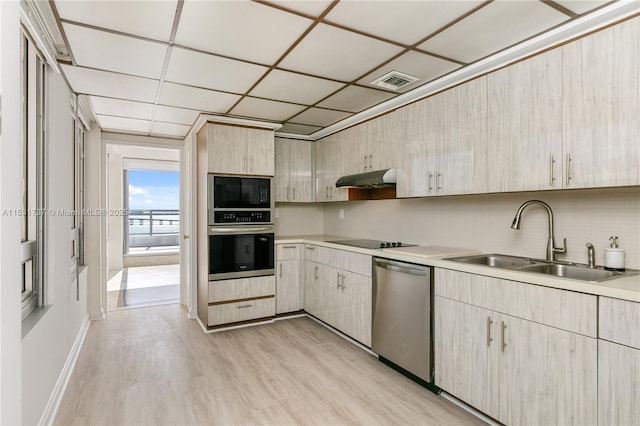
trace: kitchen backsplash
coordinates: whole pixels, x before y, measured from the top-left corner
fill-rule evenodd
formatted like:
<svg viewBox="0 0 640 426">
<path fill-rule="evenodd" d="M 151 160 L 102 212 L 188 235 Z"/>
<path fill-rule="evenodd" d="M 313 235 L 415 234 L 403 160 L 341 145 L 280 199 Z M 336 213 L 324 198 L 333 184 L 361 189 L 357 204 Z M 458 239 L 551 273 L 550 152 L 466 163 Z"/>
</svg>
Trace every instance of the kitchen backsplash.
<svg viewBox="0 0 640 426">
<path fill-rule="evenodd" d="M 604 248 L 609 246 L 609 236 L 618 236 L 621 248 L 625 249 L 627 268 L 640 269 L 640 187 L 623 188 L 474 195 L 447 197 L 330 203 L 324 204 L 323 225 L 321 231 L 327 234 L 398 241 L 426 245 L 441 245 L 540 258 L 544 258 L 546 253 L 548 226 L 546 210 L 538 206 L 530 206 L 523 213 L 520 231 L 509 228 L 518 208 L 526 200 L 535 199 L 547 202 L 553 210 L 556 245 L 561 247 L 563 238 L 567 238 L 567 255 L 559 255 L 557 259 L 587 263 L 587 242 L 594 244 L 596 251 L 596 264 L 604 264 Z M 312 224 L 315 214 L 314 210 L 291 211 L 287 208 L 286 218 L 294 222 L 296 233 L 317 233 L 318 227 Z M 314 232 L 301 232 L 307 225 Z M 344 219 L 339 218 L 340 209 L 344 209 Z M 293 220 L 299 214 L 304 215 Z"/>
<path fill-rule="evenodd" d="M 319 204 L 289 203 L 277 203 L 276 207 L 279 217 L 274 219 L 276 236 L 306 235 L 317 234 L 323 234 L 323 205 Z"/>
</svg>

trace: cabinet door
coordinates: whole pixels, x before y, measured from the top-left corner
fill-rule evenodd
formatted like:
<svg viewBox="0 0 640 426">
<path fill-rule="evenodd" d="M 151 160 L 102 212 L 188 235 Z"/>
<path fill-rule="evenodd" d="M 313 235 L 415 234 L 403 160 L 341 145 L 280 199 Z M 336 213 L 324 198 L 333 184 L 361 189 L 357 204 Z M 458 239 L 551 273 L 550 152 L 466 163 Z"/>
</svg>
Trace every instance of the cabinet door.
<svg viewBox="0 0 640 426">
<path fill-rule="evenodd" d="M 476 193 L 486 192 L 487 142 L 487 104 L 486 77 L 481 77 L 449 90 L 437 96 L 440 113 L 436 124 L 438 145 L 436 156 L 436 191 L 437 195 Z"/>
<path fill-rule="evenodd" d="M 244 128 L 236 126 L 232 126 L 212 124 L 207 124 L 208 144 L 209 172 L 213 173 L 246 174 L 246 145 L 242 135 Z"/>
<path fill-rule="evenodd" d="M 598 339 L 598 425 L 636 425 L 640 424 L 640 381 L 640 350 Z"/>
<path fill-rule="evenodd" d="M 371 346 L 372 308 L 372 287 L 371 278 L 358 274 L 343 270 L 339 270 L 339 287 L 336 288 L 337 296 L 337 310 L 336 327 L 347 335 L 369 347 Z"/>
<path fill-rule="evenodd" d="M 342 188 L 336 188 L 335 183 L 337 179 L 343 176 L 344 165 L 347 160 L 347 144 L 341 143 L 343 139 L 341 134 L 330 136 L 316 143 L 316 201 L 342 201 L 347 200 L 348 196 L 347 190 Z"/>
<path fill-rule="evenodd" d="M 404 142 L 399 163 L 396 191 L 398 197 L 417 197 L 435 195 L 436 149 L 436 142 L 437 132 L 436 125 L 440 111 L 436 100 L 439 96 L 437 95 L 407 106 L 400 110 L 400 117 L 402 132 L 402 138 Z"/>
<path fill-rule="evenodd" d="M 363 124 L 368 124 L 370 145 L 369 152 L 369 163 L 371 171 L 380 170 L 399 167 L 399 161 L 403 146 L 402 119 L 400 111 L 396 110 L 374 119 Z"/>
<path fill-rule="evenodd" d="M 310 202 L 314 201 L 313 192 L 312 170 L 313 152 L 314 146 L 312 142 L 308 141 L 292 141 L 289 145 L 289 155 L 288 159 L 289 163 L 290 189 L 290 201 L 295 202 Z"/>
<path fill-rule="evenodd" d="M 274 132 L 270 130 L 250 128 L 245 128 L 243 134 L 244 142 L 246 145 L 246 173 L 251 175 L 274 176 Z"/>
<path fill-rule="evenodd" d="M 560 49 L 556 49 L 487 75 L 488 93 L 488 162 L 486 170 L 489 192 L 499 192 L 555 189 L 562 188 L 562 55 Z"/>
<path fill-rule="evenodd" d="M 309 313 L 319 318 L 320 316 L 320 289 L 321 285 L 320 272 L 320 265 L 315 262 L 304 260 L 304 309 Z"/>
<path fill-rule="evenodd" d="M 302 309 L 302 295 L 300 283 L 300 260 L 285 260 L 277 262 L 276 295 L 276 314 L 298 311 Z"/>
<path fill-rule="evenodd" d="M 640 119 L 640 18 L 635 18 L 562 47 L 563 73 L 563 86 L 565 187 L 569 188 L 632 185 L 640 185 Z"/>
<path fill-rule="evenodd" d="M 293 144 L 291 140 L 280 138 L 275 138 L 275 167 L 274 180 L 275 202 L 286 202 L 290 201 L 291 191 L 291 175 L 290 171 L 291 157 L 291 148 Z"/>
<path fill-rule="evenodd" d="M 540 425 L 549 424 L 578 425 L 597 424 L 597 343 L 595 339 L 505 315 L 497 315 L 496 340 L 501 351 L 500 374 L 500 415 L 496 418 L 505 424 L 522 425 Z"/>
<path fill-rule="evenodd" d="M 499 354 L 499 336 L 496 336 L 496 313 L 467 304 L 436 296 L 434 303 L 434 350 L 435 384 L 455 396 L 493 417 L 497 417 L 499 410 L 497 358 Z"/>
</svg>

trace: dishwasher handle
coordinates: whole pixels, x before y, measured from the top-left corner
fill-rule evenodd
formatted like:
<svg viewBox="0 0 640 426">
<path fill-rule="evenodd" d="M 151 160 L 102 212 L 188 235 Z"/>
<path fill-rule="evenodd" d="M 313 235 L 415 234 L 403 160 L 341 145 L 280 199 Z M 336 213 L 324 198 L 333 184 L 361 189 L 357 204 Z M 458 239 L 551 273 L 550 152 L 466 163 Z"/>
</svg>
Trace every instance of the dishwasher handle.
<svg viewBox="0 0 640 426">
<path fill-rule="evenodd" d="M 373 260 L 374 266 L 396 272 L 404 273 L 414 275 L 422 276 L 426 276 L 429 268 L 418 265 L 411 264 L 409 263 L 399 262 L 381 258 L 374 258 Z"/>
</svg>

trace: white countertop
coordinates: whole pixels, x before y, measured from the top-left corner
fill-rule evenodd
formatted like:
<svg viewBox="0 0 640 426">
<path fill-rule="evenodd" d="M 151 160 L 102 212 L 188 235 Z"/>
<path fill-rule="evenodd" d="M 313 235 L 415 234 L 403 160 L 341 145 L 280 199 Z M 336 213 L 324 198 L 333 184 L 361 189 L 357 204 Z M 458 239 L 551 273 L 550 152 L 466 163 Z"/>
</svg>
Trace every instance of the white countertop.
<svg viewBox="0 0 640 426">
<path fill-rule="evenodd" d="M 280 236 L 276 237 L 276 244 L 310 243 L 342 250 L 349 251 L 429 266 L 454 270 L 509 280 L 602 296 L 632 301 L 640 303 L 640 275 L 624 277 L 597 283 L 550 276 L 541 274 L 496 268 L 488 266 L 468 264 L 444 260 L 447 257 L 479 254 L 479 251 L 471 249 L 454 248 L 430 245 L 384 249 L 368 249 L 330 243 L 328 241 L 348 240 L 354 238 L 341 236 L 317 235 L 304 235 Z"/>
</svg>

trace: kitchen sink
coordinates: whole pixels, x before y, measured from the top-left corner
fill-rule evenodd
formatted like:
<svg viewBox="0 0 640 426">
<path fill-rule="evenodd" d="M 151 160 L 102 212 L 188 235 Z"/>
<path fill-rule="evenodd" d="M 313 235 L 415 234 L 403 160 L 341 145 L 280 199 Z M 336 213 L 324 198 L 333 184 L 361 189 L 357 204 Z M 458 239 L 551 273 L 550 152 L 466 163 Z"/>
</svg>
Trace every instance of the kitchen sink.
<svg viewBox="0 0 640 426">
<path fill-rule="evenodd" d="M 478 255 L 463 257 L 449 258 L 445 260 L 450 260 L 464 263 L 482 265 L 506 269 L 511 269 L 538 264 L 534 261 L 529 259 L 519 257 L 494 254 L 490 255 Z"/>
<path fill-rule="evenodd" d="M 600 282 L 625 276 L 638 275 L 640 271 L 628 269 L 624 271 L 616 271 L 606 270 L 602 267 L 596 267 L 592 268 L 582 264 L 576 264 L 565 262 L 553 262 L 540 259 L 533 259 L 521 257 L 498 254 L 485 254 L 472 256 L 444 258 L 444 260 L 511 270 L 547 275 L 584 281 L 596 282 Z"/>
</svg>

